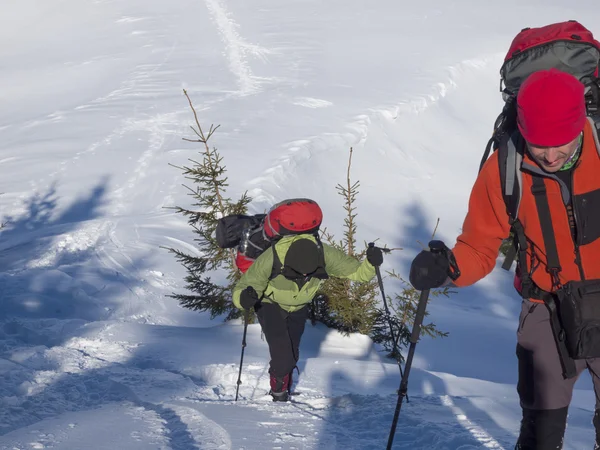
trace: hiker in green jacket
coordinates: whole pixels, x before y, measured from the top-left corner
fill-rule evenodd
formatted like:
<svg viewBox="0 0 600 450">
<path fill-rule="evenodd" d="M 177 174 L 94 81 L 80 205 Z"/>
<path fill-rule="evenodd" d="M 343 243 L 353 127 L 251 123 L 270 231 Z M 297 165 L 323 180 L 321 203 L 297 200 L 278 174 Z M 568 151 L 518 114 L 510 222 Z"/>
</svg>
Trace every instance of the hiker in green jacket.
<svg viewBox="0 0 600 450">
<path fill-rule="evenodd" d="M 258 257 L 239 281 L 233 290 L 233 301 L 235 306 L 241 309 L 254 308 L 268 344 L 270 353 L 270 384 L 273 401 L 287 401 L 291 384 L 291 374 L 298 361 L 300 340 L 308 317 L 308 306 L 317 292 L 322 282 L 330 276 L 344 278 L 360 282 L 369 282 L 375 275 L 375 266 L 381 265 L 383 258 L 382 250 L 373 246 L 367 250 L 365 261 L 361 262 L 330 246 L 322 243 L 309 233 L 283 237 L 273 246 Z M 272 271 L 280 268 L 277 275 L 272 278 Z M 276 252 L 274 265 L 274 257 L 272 247 Z"/>
</svg>

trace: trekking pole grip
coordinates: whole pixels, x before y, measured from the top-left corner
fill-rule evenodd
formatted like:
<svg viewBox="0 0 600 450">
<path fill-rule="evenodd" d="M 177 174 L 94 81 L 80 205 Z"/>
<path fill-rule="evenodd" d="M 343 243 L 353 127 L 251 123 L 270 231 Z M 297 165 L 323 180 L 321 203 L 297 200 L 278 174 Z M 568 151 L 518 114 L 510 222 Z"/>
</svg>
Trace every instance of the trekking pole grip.
<svg viewBox="0 0 600 450">
<path fill-rule="evenodd" d="M 461 275 L 461 273 L 455 258 L 453 252 L 445 245 L 443 241 L 437 240 L 433 240 L 429 242 L 429 248 L 431 253 L 436 254 L 442 254 L 448 260 L 449 266 L 449 271 L 448 275 L 453 282 Z"/>
</svg>

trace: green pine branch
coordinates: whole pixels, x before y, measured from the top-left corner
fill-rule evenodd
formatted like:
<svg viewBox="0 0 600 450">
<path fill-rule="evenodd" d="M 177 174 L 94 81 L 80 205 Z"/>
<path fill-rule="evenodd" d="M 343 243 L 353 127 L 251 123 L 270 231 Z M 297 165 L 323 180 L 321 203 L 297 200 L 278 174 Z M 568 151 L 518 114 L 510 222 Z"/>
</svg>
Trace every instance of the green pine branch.
<svg viewBox="0 0 600 450">
<path fill-rule="evenodd" d="M 247 207 L 252 199 L 244 192 L 236 202 L 226 195 L 228 185 L 227 171 L 223 158 L 217 149 L 210 146 L 210 141 L 219 126 L 211 125 L 206 134 L 200 123 L 197 112 L 186 90 L 184 94 L 193 113 L 195 125 L 190 127 L 196 137 L 195 139 L 182 138 L 186 141 L 200 144 L 199 158 L 188 158 L 189 164 L 181 166 L 171 165 L 181 171 L 184 179 L 190 183 L 183 185 L 192 200 L 190 207 L 177 206 L 170 208 L 187 219 L 188 224 L 192 230 L 194 243 L 200 256 L 190 254 L 176 248 L 167 248 L 186 269 L 185 288 L 192 294 L 174 294 L 169 296 L 178 300 L 182 306 L 193 310 L 210 312 L 211 318 L 222 316 L 227 320 L 241 316 L 241 312 L 232 304 L 231 295 L 233 287 L 240 277 L 240 273 L 235 264 L 235 251 L 231 249 L 221 249 L 216 242 L 216 229 L 219 219 L 230 214 L 247 214 Z M 209 275 L 219 270 L 225 270 L 227 282 L 225 286 L 213 282 Z"/>
</svg>

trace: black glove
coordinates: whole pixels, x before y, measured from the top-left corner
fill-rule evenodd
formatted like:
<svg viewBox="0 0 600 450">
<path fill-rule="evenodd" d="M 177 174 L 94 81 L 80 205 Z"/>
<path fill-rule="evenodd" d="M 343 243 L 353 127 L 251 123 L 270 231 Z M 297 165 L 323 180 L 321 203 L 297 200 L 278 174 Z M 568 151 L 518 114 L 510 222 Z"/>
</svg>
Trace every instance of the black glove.
<svg viewBox="0 0 600 450">
<path fill-rule="evenodd" d="M 374 266 L 380 266 L 383 262 L 383 253 L 381 249 L 377 247 L 373 246 L 369 246 L 366 252 L 366 257 L 369 263 Z"/>
<path fill-rule="evenodd" d="M 247 310 L 255 306 L 259 301 L 258 295 L 253 287 L 249 286 L 241 292 L 240 297 L 240 303 L 243 308 Z"/>
<path fill-rule="evenodd" d="M 421 251 L 414 259 L 411 265 L 409 280 L 415 289 L 420 291 L 424 290 L 437 288 L 443 285 L 450 275 L 450 263 L 447 254 L 429 251 Z"/>
</svg>

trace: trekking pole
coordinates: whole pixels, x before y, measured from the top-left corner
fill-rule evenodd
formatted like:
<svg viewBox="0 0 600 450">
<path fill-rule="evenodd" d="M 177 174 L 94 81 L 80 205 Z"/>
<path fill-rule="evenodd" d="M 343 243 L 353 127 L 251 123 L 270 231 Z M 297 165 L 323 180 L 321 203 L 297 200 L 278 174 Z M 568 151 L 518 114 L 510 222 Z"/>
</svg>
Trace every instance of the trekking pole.
<svg viewBox="0 0 600 450">
<path fill-rule="evenodd" d="M 427 303 L 429 295 L 429 290 L 421 291 L 414 323 L 410 339 L 410 345 L 406 361 L 404 373 L 401 379 L 400 387 L 398 393 L 398 398 L 395 411 L 390 433 L 387 446 L 387 450 L 391 450 L 392 445 L 403 400 L 407 395 L 408 379 L 416 346 L 420 335 L 421 326 L 424 318 Z"/>
<path fill-rule="evenodd" d="M 401 379 L 403 376 L 403 369 L 402 371 L 400 356 L 401 356 L 400 352 L 398 348 L 398 343 L 400 336 L 400 329 L 397 338 L 394 333 L 393 325 L 385 294 L 384 289 L 382 278 L 379 266 L 375 266 L 375 268 L 379 286 L 382 296 L 386 315 L 385 316 L 390 330 L 390 334 L 392 342 L 394 355 L 396 356 L 397 363 L 399 368 Z M 388 253 L 392 250 L 384 248 L 379 249 L 385 252 Z M 369 247 L 373 247 L 376 245 L 373 243 L 368 243 Z M 407 395 L 407 397 L 407 403 L 409 400 Z"/>
<path fill-rule="evenodd" d="M 238 399 L 239 387 L 242 382 L 241 379 L 242 370 L 243 364 L 244 352 L 246 345 L 246 340 L 247 330 L 249 319 L 249 314 L 250 314 L 248 309 L 245 309 L 244 324 L 242 343 L 241 357 L 240 361 L 239 372 L 237 383 L 236 393 L 235 400 L 236 402 Z"/>
<path fill-rule="evenodd" d="M 421 291 L 410 340 L 410 344 L 405 366 L 405 370 L 401 380 L 396 407 L 387 446 L 387 450 L 391 450 L 392 445 L 401 408 L 404 397 L 407 396 L 408 380 L 417 343 L 419 339 L 422 325 L 425 315 L 430 289 Z M 430 241 L 429 246 L 431 252 L 445 254 L 449 261 L 450 265 L 450 271 L 449 276 L 453 281 L 460 276 L 460 272 L 453 256 L 449 249 L 440 241 Z"/>
</svg>

